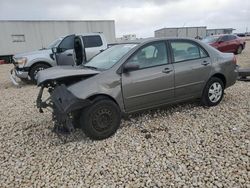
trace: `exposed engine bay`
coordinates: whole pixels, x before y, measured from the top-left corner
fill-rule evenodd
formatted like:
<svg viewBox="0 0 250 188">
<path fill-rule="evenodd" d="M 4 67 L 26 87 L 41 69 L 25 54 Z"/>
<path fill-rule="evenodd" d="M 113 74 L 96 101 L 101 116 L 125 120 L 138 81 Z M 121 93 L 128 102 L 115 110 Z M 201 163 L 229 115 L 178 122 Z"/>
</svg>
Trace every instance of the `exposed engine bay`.
<svg viewBox="0 0 250 188">
<path fill-rule="evenodd" d="M 91 73 L 79 75 L 70 75 L 56 78 L 52 79 L 43 79 L 41 83 L 41 78 L 43 78 L 42 74 L 46 71 L 46 72 L 51 71 L 48 69 L 43 72 L 39 73 L 38 80 L 38 86 L 41 87 L 37 97 L 36 104 L 37 108 L 39 108 L 39 112 L 43 113 L 43 109 L 50 108 L 52 109 L 52 119 L 54 122 L 54 132 L 61 132 L 66 133 L 71 132 L 74 128 L 73 122 L 75 117 L 74 117 L 77 112 L 81 109 L 91 104 L 91 101 L 87 99 L 81 99 L 77 98 L 74 94 L 69 91 L 67 87 L 78 82 L 86 79 L 96 74 L 97 73 Z M 47 90 L 50 96 L 43 100 L 43 95 L 46 90 Z"/>
</svg>

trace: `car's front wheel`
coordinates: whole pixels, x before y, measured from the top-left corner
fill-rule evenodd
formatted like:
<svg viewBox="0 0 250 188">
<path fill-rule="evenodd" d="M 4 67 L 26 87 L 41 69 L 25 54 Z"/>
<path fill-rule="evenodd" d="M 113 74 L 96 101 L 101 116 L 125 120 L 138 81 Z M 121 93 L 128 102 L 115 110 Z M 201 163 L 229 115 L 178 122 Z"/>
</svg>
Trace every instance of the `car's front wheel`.
<svg viewBox="0 0 250 188">
<path fill-rule="evenodd" d="M 219 104 L 223 97 L 224 93 L 224 85 L 221 79 L 220 79 L 216 77 L 212 77 L 207 83 L 203 91 L 202 100 L 201 98 L 202 105 L 207 106 L 214 106 Z"/>
<path fill-rule="evenodd" d="M 81 114 L 80 121 L 81 127 L 85 134 L 92 139 L 97 140 L 99 140 L 107 138 L 111 136 L 116 132 L 120 125 L 121 117 L 120 109 L 119 109 L 118 105 L 111 100 L 104 98 L 101 99 L 96 101 L 90 106 L 84 109 L 83 110 Z"/>
</svg>

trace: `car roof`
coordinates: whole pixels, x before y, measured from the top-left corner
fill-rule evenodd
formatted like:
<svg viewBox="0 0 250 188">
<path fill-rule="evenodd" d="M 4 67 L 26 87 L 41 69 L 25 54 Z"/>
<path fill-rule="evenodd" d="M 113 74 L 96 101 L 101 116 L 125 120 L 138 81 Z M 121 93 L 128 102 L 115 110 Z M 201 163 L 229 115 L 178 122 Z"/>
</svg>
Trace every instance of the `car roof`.
<svg viewBox="0 0 250 188">
<path fill-rule="evenodd" d="M 103 35 L 103 33 L 101 32 L 93 32 L 91 33 L 76 33 L 65 35 L 58 37 L 58 39 L 61 38 L 62 39 L 68 36 L 74 35 L 77 36 L 90 36 L 99 35 Z"/>
<path fill-rule="evenodd" d="M 93 32 L 91 33 L 77 33 L 74 35 L 79 36 L 88 36 L 99 35 L 103 35 L 103 33 L 101 32 Z"/>
<path fill-rule="evenodd" d="M 217 34 L 215 35 L 210 35 L 212 38 L 214 36 L 215 37 L 228 36 L 237 36 L 233 34 Z"/>
<path fill-rule="evenodd" d="M 148 38 L 140 39 L 128 41 L 122 41 L 108 44 L 110 45 L 125 44 L 139 44 L 151 42 L 165 40 L 184 40 L 197 41 L 197 39 L 190 38 L 184 37 L 161 37 L 159 38 L 152 37 Z"/>
</svg>

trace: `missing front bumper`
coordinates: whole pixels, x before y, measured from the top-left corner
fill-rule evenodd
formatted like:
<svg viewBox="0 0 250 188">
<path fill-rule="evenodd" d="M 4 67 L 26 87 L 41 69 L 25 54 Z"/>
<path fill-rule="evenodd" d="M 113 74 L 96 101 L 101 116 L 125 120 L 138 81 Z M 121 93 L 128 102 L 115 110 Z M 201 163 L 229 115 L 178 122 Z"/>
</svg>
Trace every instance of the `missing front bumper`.
<svg viewBox="0 0 250 188">
<path fill-rule="evenodd" d="M 72 125 L 73 119 L 73 113 L 81 109 L 90 105 L 91 101 L 87 99 L 80 99 L 70 92 L 65 85 L 59 85 L 61 86 L 56 86 L 53 90 L 49 88 L 50 97 L 48 98 L 44 101 L 43 102 L 42 97 L 44 90 L 44 86 L 42 86 L 39 92 L 37 99 L 37 108 L 39 108 L 40 112 L 43 112 L 42 108 L 46 108 L 48 107 L 52 108 L 53 112 L 52 113 L 52 118 L 54 122 L 54 130 L 60 130 L 65 129 L 69 131 L 67 132 L 71 132 L 74 128 L 73 123 Z"/>
</svg>

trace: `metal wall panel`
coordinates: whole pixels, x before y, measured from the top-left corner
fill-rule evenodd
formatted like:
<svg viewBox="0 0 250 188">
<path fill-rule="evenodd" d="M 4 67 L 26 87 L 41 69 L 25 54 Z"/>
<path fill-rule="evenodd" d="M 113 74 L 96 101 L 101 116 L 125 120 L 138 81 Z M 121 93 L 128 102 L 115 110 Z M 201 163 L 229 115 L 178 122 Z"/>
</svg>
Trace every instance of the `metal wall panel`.
<svg viewBox="0 0 250 188">
<path fill-rule="evenodd" d="M 203 27 L 189 27 L 171 28 L 164 28 L 155 31 L 155 37 L 187 37 L 194 38 L 198 36 L 201 37 L 205 37 L 206 35 L 206 28 L 205 26 Z"/>
<path fill-rule="evenodd" d="M 8 55 L 35 50 L 45 47 L 57 38 L 63 36 L 70 34 L 76 34 L 96 32 L 102 32 L 105 36 L 109 44 L 115 42 L 115 25 L 114 20 L 95 20 L 93 21 L 0 21 L 0 55 Z M 13 42 L 13 38 L 17 40 L 17 35 L 24 35 L 25 41 L 23 42 Z"/>
<path fill-rule="evenodd" d="M 178 28 L 177 33 L 177 37 L 186 37 L 187 35 L 187 29 L 185 28 Z"/>
</svg>

